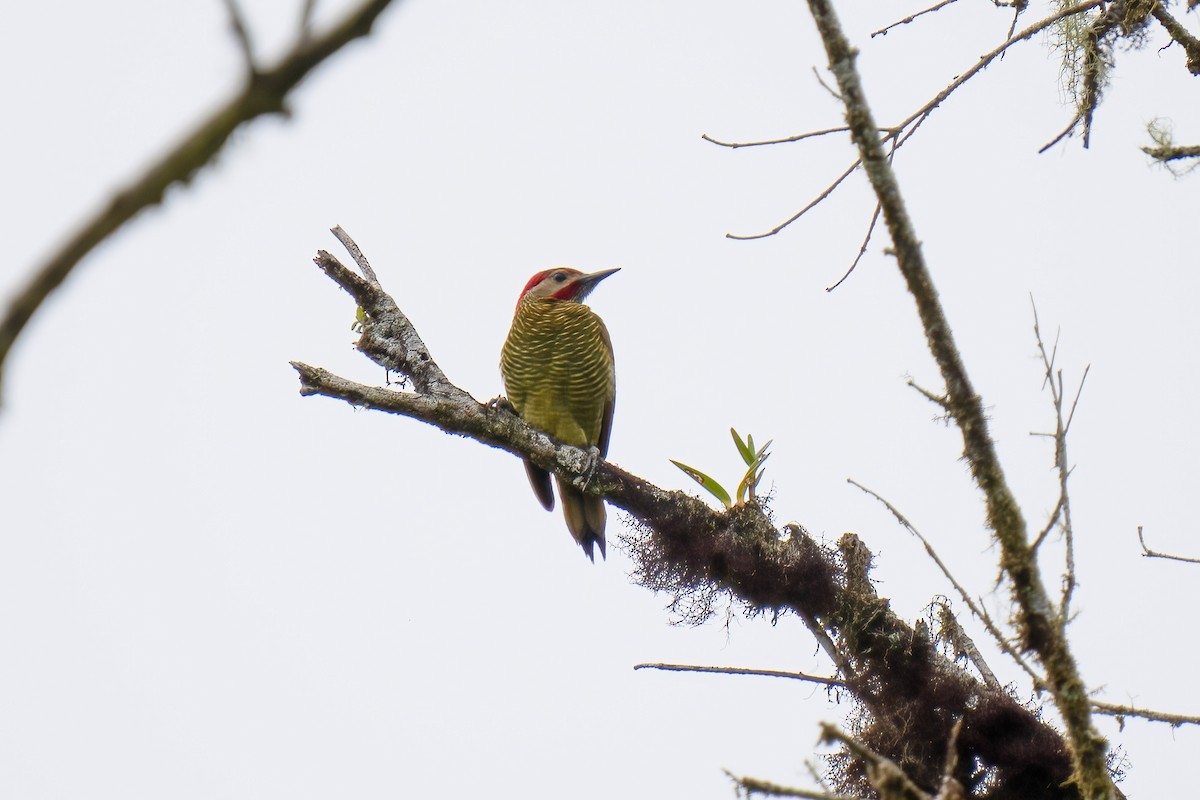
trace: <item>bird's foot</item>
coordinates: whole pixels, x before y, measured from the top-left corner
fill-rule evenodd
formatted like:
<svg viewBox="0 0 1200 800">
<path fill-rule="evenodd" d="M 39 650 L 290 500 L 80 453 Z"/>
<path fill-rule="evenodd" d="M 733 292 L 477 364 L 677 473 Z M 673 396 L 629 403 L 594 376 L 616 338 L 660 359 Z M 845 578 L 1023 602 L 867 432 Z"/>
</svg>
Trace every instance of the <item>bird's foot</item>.
<svg viewBox="0 0 1200 800">
<path fill-rule="evenodd" d="M 589 483 L 602 458 L 599 448 L 595 446 L 590 446 L 584 449 L 588 456 L 587 464 L 583 474 L 585 488 Z"/>
<path fill-rule="evenodd" d="M 504 396 L 499 396 L 492 399 L 486 403 L 486 407 L 491 410 L 498 411 L 505 411 L 517 416 L 517 412 L 509 400 Z"/>
</svg>

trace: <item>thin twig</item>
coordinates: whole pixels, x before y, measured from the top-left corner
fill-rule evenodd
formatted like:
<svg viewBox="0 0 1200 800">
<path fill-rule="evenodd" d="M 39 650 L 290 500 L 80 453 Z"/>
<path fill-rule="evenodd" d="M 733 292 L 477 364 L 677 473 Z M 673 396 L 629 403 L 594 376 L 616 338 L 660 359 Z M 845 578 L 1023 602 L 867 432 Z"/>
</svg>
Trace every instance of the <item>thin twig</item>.
<svg viewBox="0 0 1200 800">
<path fill-rule="evenodd" d="M 942 784 L 935 800 L 958 800 L 965 797 L 964 789 L 954 775 L 957 770 L 959 757 L 958 748 L 958 739 L 962 729 L 964 721 L 964 717 L 959 717 L 953 726 L 947 745 L 946 759 L 942 774 Z"/>
<path fill-rule="evenodd" d="M 877 203 L 866 234 L 863 240 L 858 253 L 846 273 L 834 284 L 826 288 L 826 292 L 831 292 L 837 288 L 849 277 L 865 254 L 877 223 L 880 217 L 881 206 Z"/>
<path fill-rule="evenodd" d="M 859 251 L 848 270 L 835 284 L 826 288 L 826 292 L 831 292 L 843 283 L 855 269 L 865 254 L 881 214 L 881 204 L 877 203 L 873 212 L 867 231 L 861 244 Z M 889 155 L 889 159 L 893 158 L 898 144 L 896 139 L 892 137 L 892 147 Z"/>
<path fill-rule="evenodd" d="M 1075 397 L 1073 401 L 1064 426 L 1064 435 L 1069 431 L 1086 379 L 1090 371 L 1090 364 L 1084 366 L 1085 367 L 1078 386 Z"/>
<path fill-rule="evenodd" d="M 1192 75 L 1200 75 L 1200 39 L 1194 36 L 1173 16 L 1166 9 L 1164 3 L 1154 3 L 1151 7 L 1150 13 L 1163 27 L 1175 42 L 1182 46 L 1186 55 L 1186 65 Z"/>
<path fill-rule="evenodd" d="M 812 71 L 818 84 L 828 92 L 832 98 L 841 103 L 843 102 L 841 95 L 831 86 L 827 83 L 819 70 L 816 66 L 812 66 Z"/>
<path fill-rule="evenodd" d="M 1060 491 L 1058 500 L 1046 524 L 1035 539 L 1031 545 L 1031 550 L 1037 551 L 1058 522 L 1064 505 L 1064 498 Z M 1049 434 L 1031 434 L 1032 435 L 1051 435 Z"/>
<path fill-rule="evenodd" d="M 304 0 L 299 20 L 298 31 L 298 37 L 300 41 L 308 41 L 312 33 L 312 21 L 315 11 L 317 0 Z"/>
<path fill-rule="evenodd" d="M 819 645 L 826 653 L 837 668 L 837 672 L 851 681 L 857 676 L 849 658 L 841 651 L 825 629 L 812 614 L 805 612 L 800 614 L 802 620 L 817 641 Z"/>
<path fill-rule="evenodd" d="M 642 663 L 634 666 L 633 670 L 650 669 L 667 671 L 713 673 L 735 675 L 743 675 L 781 678 L 805 681 L 832 687 L 845 687 L 845 682 L 838 679 L 811 675 L 801 672 L 794 672 L 760 669 L 660 663 Z"/>
<path fill-rule="evenodd" d="M 1005 3 L 997 3 L 997 6 L 1010 5 L 1014 6 L 1014 13 L 1007 35 L 1010 39 L 1015 31 L 1020 17 L 1028 6 L 1028 0 L 1017 0 L 1011 4 Z"/>
<path fill-rule="evenodd" d="M 252 41 L 249 30 L 237 0 L 223 0 L 230 19 L 230 24 L 243 56 L 247 71 L 251 76 L 259 74 Z"/>
<path fill-rule="evenodd" d="M 958 0 L 940 0 L 942 1 L 932 6 L 891 24 L 870 34 L 870 39 L 882 35 L 886 36 L 888 32 L 892 29 L 912 22 L 921 16 L 935 12 L 957 1 Z"/>
<path fill-rule="evenodd" d="M 1051 149 L 1061 141 L 1071 135 L 1083 118 L 1083 114 L 1077 113 L 1068 125 L 1056 136 L 1040 148 L 1037 153 L 1042 154 Z"/>
<path fill-rule="evenodd" d="M 916 391 L 928 400 L 937 405 L 947 412 L 951 411 L 948 399 L 945 394 L 938 395 L 920 386 L 911 379 L 907 381 L 907 385 Z"/>
<path fill-rule="evenodd" d="M 873 497 L 887 508 L 902 526 L 918 539 L 925 548 L 927 553 L 966 604 L 971 613 L 983 623 L 986 629 L 998 646 L 1028 674 L 1038 688 L 1045 686 L 1045 679 L 1040 676 L 1008 641 L 982 605 L 976 602 L 961 584 L 957 580 L 925 537 L 897 508 L 879 494 L 851 479 L 847 479 L 847 482 Z"/>
<path fill-rule="evenodd" d="M 945 89 L 899 124 L 894 129 L 904 129 L 920 118 L 927 116 L 959 88 L 1012 46 L 1031 37 L 1062 20 L 1102 6 L 1107 0 L 1086 0 L 1086 2 L 1064 9 L 1033 24 L 1011 36 L 997 47 L 983 56 L 973 65 L 952 81 Z"/>
<path fill-rule="evenodd" d="M 1143 531 L 1143 526 L 1139 525 L 1137 528 L 1139 541 L 1143 550 L 1143 556 L 1151 558 L 1159 558 L 1187 563 L 1200 563 L 1200 558 L 1180 556 L 1155 551 L 1148 548 L 1145 542 Z"/>
<path fill-rule="evenodd" d="M 797 135 L 779 139 L 747 142 L 728 142 L 716 139 L 706 134 L 702 134 L 701 138 L 706 141 L 724 147 L 733 149 L 789 143 L 836 133 L 848 132 L 849 128 L 844 126 L 816 131 L 812 131 Z"/>
<path fill-rule="evenodd" d="M 744 792 L 746 797 L 756 795 L 801 798 L 805 800 L 859 800 L 854 797 L 791 787 L 746 776 L 738 776 L 728 770 L 723 770 L 726 775 L 737 785 L 739 792 Z"/>
<path fill-rule="evenodd" d="M 738 235 L 727 233 L 726 238 L 740 240 L 749 240 L 765 238 L 776 234 L 797 220 L 827 197 L 851 174 L 860 166 L 862 160 L 857 160 L 848 168 L 816 198 L 794 215 L 774 228 L 764 233 L 749 235 Z"/>
<path fill-rule="evenodd" d="M 1169 724 L 1173 727 L 1179 727 L 1186 724 L 1195 725 L 1200 725 L 1200 716 L 1192 715 L 1181 715 L 1101 702 L 1093 700 L 1092 705 L 1096 712 L 1107 716 L 1128 717 L 1135 717 L 1155 722 L 1164 722 Z"/>
</svg>

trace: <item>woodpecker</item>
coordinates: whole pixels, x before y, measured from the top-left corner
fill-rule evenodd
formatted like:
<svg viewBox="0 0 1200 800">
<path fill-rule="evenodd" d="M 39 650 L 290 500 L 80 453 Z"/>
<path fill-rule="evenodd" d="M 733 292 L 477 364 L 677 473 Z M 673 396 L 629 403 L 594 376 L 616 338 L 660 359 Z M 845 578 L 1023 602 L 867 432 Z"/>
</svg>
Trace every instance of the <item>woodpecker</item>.
<svg viewBox="0 0 1200 800">
<path fill-rule="evenodd" d="M 537 272 L 527 283 L 518 300 L 511 328 L 502 350 L 500 368 L 508 400 L 519 415 L 531 425 L 565 443 L 583 448 L 596 448 L 602 457 L 607 454 L 615 399 L 614 357 L 609 334 L 601 318 L 582 302 L 600 281 L 619 270 L 611 269 L 587 274 L 566 267 Z M 606 513 L 603 499 L 585 494 L 556 475 L 558 492 L 568 529 L 590 560 L 594 561 L 594 545 L 598 545 L 602 557 L 606 557 L 605 528 Z M 525 468 L 535 494 L 546 510 L 554 510 L 554 497 L 548 472 L 526 460 Z"/>
</svg>

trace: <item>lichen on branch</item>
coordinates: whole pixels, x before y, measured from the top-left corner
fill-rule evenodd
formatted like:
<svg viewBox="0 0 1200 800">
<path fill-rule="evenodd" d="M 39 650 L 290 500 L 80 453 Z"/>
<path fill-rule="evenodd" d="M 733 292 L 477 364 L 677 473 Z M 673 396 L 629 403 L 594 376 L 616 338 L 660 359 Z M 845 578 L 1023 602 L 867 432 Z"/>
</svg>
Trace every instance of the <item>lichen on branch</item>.
<svg viewBox="0 0 1200 800">
<path fill-rule="evenodd" d="M 861 704 L 854 718 L 854 734 L 932 796 L 943 781 L 948 747 L 955 751 L 953 779 L 979 798 L 1036 798 L 1078 800 L 1069 748 L 1058 732 L 996 684 L 988 684 L 941 652 L 932 639 L 900 619 L 876 592 L 870 576 L 873 555 L 855 534 L 844 535 L 836 548 L 817 541 L 797 523 L 778 530 L 762 502 L 745 502 L 720 512 L 688 494 L 659 487 L 583 450 L 564 444 L 529 426 L 498 399 L 483 404 L 452 383 L 440 368 L 411 323 L 370 272 L 363 278 L 323 250 L 314 261 L 363 308 L 358 350 L 379 365 L 400 373 L 411 390 L 366 386 L 296 361 L 303 395 L 335 398 L 355 406 L 406 416 L 530 460 L 629 514 L 631 525 L 622 540 L 639 584 L 671 596 L 686 621 L 703 621 L 722 597 L 752 615 L 796 615 L 807 625 L 837 668 L 836 681 Z M 836 766 L 843 785 L 851 787 L 870 770 L 851 753 Z M 343 231 L 336 232 L 364 268 L 366 263 Z"/>
</svg>

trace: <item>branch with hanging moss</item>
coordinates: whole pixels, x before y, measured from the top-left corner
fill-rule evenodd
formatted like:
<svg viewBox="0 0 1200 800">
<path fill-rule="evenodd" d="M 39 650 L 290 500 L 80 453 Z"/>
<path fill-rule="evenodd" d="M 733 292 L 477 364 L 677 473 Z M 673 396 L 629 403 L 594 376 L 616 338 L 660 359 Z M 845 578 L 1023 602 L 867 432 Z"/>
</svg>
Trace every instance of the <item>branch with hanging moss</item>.
<svg viewBox="0 0 1200 800">
<path fill-rule="evenodd" d="M 410 389 L 382 388 L 356 383 L 317 367 L 295 362 L 303 395 L 332 397 L 355 406 L 409 417 L 524 458 L 628 513 L 633 526 L 620 537 L 638 584 L 669 595 L 686 621 L 703 622 L 723 600 L 753 615 L 796 614 L 808 625 L 837 668 L 835 677 L 861 706 L 857 735 L 924 785 L 937 786 L 955 718 L 966 717 L 969 726 L 957 743 L 964 767 L 957 779 L 978 784 L 984 773 L 970 771 L 984 764 L 989 791 L 1010 792 L 1024 786 L 1047 787 L 1036 797 L 1048 800 L 1075 800 L 1080 796 L 1068 779 L 1072 771 L 1069 749 L 1060 734 L 1004 691 L 989 686 L 951 660 L 892 611 L 886 599 L 879 597 L 868 574 L 874 557 L 857 535 L 844 535 L 836 551 L 817 542 L 797 523 L 776 529 L 761 501 L 740 503 L 720 512 L 684 493 L 658 487 L 582 449 L 563 444 L 526 424 L 499 399 L 483 404 L 448 379 L 408 319 L 377 280 L 361 276 L 322 250 L 314 261 L 361 308 L 357 349 L 377 364 L 400 375 Z M 369 265 L 340 229 L 338 233 L 364 271 Z M 739 450 L 758 459 L 746 439 Z"/>
<path fill-rule="evenodd" d="M 301 394 L 337 398 L 355 406 L 407 416 L 529 459 L 538 466 L 568 478 L 574 486 L 587 493 L 604 497 L 655 532 L 655 547 L 670 554 L 673 574 L 682 585 L 702 585 L 718 577 L 729 592 L 748 605 L 765 609 L 810 610 L 820 614 L 832 607 L 837 590 L 833 565 L 812 538 L 800 535 L 783 539 L 757 504 L 741 504 L 722 514 L 683 492 L 660 489 L 581 448 L 563 444 L 528 425 L 501 402 L 481 403 L 451 382 L 435 361 L 411 323 L 378 282 L 359 276 L 328 252 L 320 251 L 314 261 L 330 278 L 350 294 L 363 313 L 358 350 L 379 365 L 406 378 L 413 391 L 366 386 L 300 362 L 292 362 L 301 379 Z"/>
<path fill-rule="evenodd" d="M 1174 127 L 1171 119 L 1155 118 L 1147 124 L 1147 133 L 1153 143 L 1152 147 L 1141 147 L 1142 151 L 1153 158 L 1161 165 L 1177 177 L 1187 174 L 1200 167 L 1200 145 L 1177 145 L 1174 139 Z"/>
<path fill-rule="evenodd" d="M 244 85 L 232 98 L 216 109 L 169 152 L 113 195 L 112 199 L 76 229 L 45 262 L 33 269 L 23 285 L 17 288 L 0 322 L 0 387 L 5 361 L 26 325 L 48 297 L 95 247 L 144 210 L 160 203 L 172 185 L 188 183 L 200 169 L 212 162 L 238 128 L 263 115 L 288 113 L 286 102 L 289 95 L 311 72 L 352 41 L 367 36 L 379 16 L 393 0 L 367 0 L 317 37 L 305 30 L 276 66 L 263 70 L 255 65 L 249 36 L 237 5 L 230 0 L 228 7 L 233 29 L 248 68 Z"/>
<path fill-rule="evenodd" d="M 841 26 L 830 0 L 807 0 L 822 39 L 863 166 L 880 204 L 899 268 L 911 294 L 930 349 L 945 384 L 946 408 L 961 432 L 970 471 L 984 497 L 988 523 L 1001 549 L 1001 568 L 1008 577 L 1016 610 L 1015 620 L 1023 647 L 1036 653 L 1044 668 L 1056 705 L 1066 725 L 1074 764 L 1073 782 L 1087 800 L 1104 800 L 1118 796 L 1107 766 L 1108 744 L 1093 725 L 1087 691 L 1055 607 L 1044 585 L 1035 552 L 1031 551 L 1025 518 L 1009 486 L 992 439 L 982 400 L 975 390 L 960 355 L 892 167 L 884 150 L 855 63 L 856 55 Z"/>
<path fill-rule="evenodd" d="M 863 765 L 864 776 L 872 788 L 878 793 L 881 800 L 935 800 L 932 796 L 915 783 L 909 775 L 895 762 L 871 749 L 866 743 L 828 723 L 823 723 L 821 741 L 827 744 L 840 743 L 844 745 L 849 756 Z M 954 729 L 956 734 L 961 728 L 957 723 Z"/>
<path fill-rule="evenodd" d="M 1078 95 L 1076 121 L 1083 124 L 1082 145 L 1086 150 L 1089 146 L 1093 119 L 1104 89 L 1107 84 L 1108 73 L 1112 58 L 1112 32 L 1119 29 L 1126 5 L 1119 0 L 1110 4 L 1096 17 L 1088 28 L 1083 40 L 1082 73 L 1080 77 L 1080 91 Z M 1073 126 L 1067 130 L 1073 131 Z"/>
<path fill-rule="evenodd" d="M 1200 145 L 1161 145 L 1153 147 L 1143 147 L 1142 150 L 1156 160 L 1162 162 L 1167 162 L 1186 159 L 1200 158 Z"/>
</svg>

